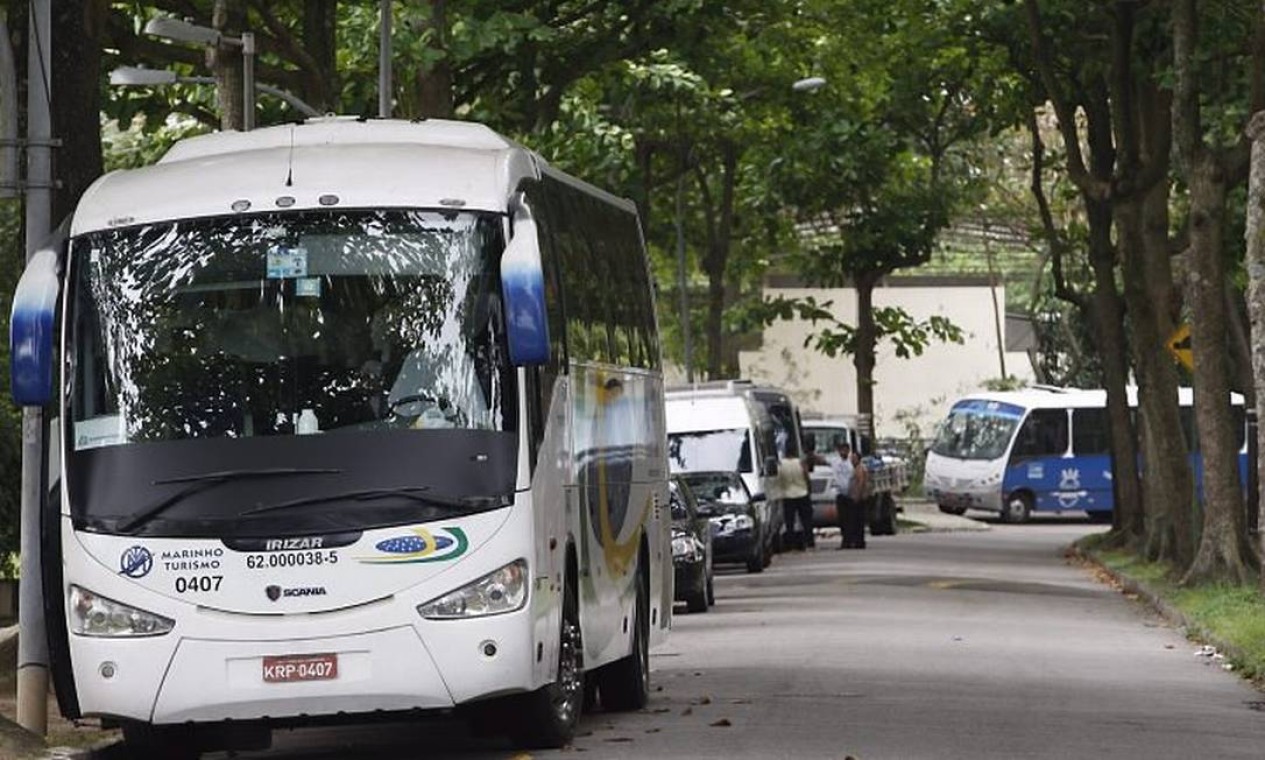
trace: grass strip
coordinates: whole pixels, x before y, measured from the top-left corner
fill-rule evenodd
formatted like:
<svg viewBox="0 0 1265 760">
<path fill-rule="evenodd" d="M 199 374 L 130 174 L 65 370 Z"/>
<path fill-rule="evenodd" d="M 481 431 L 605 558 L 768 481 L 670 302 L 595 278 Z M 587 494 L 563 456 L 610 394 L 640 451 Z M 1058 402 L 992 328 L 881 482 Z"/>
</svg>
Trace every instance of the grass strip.
<svg viewBox="0 0 1265 760">
<path fill-rule="evenodd" d="M 1265 684 L 1265 597 L 1257 587 L 1220 584 L 1184 586 L 1177 583 L 1174 569 L 1165 563 L 1150 562 L 1127 550 L 1098 548 L 1103 533 L 1078 543 L 1081 550 L 1120 578 L 1131 581 L 1146 595 L 1151 597 L 1163 613 L 1177 612 L 1178 622 L 1185 625 L 1190 636 L 1216 647 L 1241 674 L 1260 685 Z"/>
</svg>

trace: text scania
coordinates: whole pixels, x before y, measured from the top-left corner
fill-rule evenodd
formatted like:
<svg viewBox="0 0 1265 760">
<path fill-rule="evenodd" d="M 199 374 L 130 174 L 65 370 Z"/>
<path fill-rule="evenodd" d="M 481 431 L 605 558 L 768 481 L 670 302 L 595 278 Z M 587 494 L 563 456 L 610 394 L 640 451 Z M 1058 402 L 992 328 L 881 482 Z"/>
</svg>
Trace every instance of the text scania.
<svg viewBox="0 0 1265 760">
<path fill-rule="evenodd" d="M 286 588 L 282 590 L 282 597 L 288 597 L 324 596 L 328 593 L 324 587 L 299 587 L 295 588 Z"/>
<path fill-rule="evenodd" d="M 207 547 L 192 549 L 164 550 L 159 555 L 159 560 L 166 571 L 174 571 L 218 570 L 221 564 L 220 560 L 224 554 L 224 549 L 219 547 Z"/>
</svg>

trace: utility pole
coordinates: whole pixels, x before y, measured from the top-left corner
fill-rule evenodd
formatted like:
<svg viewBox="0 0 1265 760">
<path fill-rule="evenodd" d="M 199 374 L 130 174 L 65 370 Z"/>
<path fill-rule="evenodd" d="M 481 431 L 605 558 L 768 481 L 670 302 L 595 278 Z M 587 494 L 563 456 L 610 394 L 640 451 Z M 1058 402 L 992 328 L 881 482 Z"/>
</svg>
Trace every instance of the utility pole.
<svg viewBox="0 0 1265 760">
<path fill-rule="evenodd" d="M 393 87 L 391 62 L 392 54 L 392 0 L 380 0 L 379 79 L 379 117 L 384 119 L 392 117 L 392 91 Z"/>
<path fill-rule="evenodd" d="M 45 630 L 41 568 L 40 525 L 44 486 L 42 461 L 44 453 L 43 414 L 39 407 L 24 407 L 22 426 L 22 471 L 20 521 L 19 639 L 17 681 L 17 722 L 24 728 L 42 736 L 47 733 L 48 654 Z M 34 0 L 30 6 L 28 61 L 26 216 L 26 258 L 28 262 L 50 234 L 53 185 L 52 179 L 51 90 L 51 0 Z"/>
</svg>

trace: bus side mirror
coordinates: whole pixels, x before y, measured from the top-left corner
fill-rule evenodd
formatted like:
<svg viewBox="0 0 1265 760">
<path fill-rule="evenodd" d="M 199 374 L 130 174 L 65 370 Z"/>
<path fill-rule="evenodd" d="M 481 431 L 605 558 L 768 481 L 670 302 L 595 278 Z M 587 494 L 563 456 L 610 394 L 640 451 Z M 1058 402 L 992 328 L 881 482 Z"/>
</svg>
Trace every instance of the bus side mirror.
<svg viewBox="0 0 1265 760">
<path fill-rule="evenodd" d="M 31 259 L 19 280 L 13 299 L 10 326 L 10 351 L 11 391 L 14 402 L 19 405 L 36 407 L 46 405 L 52 398 L 54 327 L 57 299 L 60 289 L 59 255 L 52 247 L 39 250 Z"/>
<path fill-rule="evenodd" d="M 510 360 L 513 365 L 537 365 L 547 363 L 550 357 L 550 345 L 545 301 L 543 268 L 537 226 L 523 196 L 519 195 L 511 204 L 512 216 L 511 238 L 502 257 L 500 266 Z"/>
</svg>

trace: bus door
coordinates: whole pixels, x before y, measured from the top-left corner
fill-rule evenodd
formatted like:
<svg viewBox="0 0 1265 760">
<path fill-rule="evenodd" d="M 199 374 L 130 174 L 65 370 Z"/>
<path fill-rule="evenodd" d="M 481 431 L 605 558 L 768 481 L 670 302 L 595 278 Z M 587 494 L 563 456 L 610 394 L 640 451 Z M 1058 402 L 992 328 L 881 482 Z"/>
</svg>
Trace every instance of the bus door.
<svg viewBox="0 0 1265 760">
<path fill-rule="evenodd" d="M 1086 494 L 1082 487 L 1079 468 L 1069 454 L 1068 409 L 1033 409 L 1027 416 L 1015 436 L 1003 481 L 1003 500 L 1017 492 L 1028 492 L 1032 498 L 1031 504 L 1034 510 L 1055 511 L 1067 509 L 1080 509 Z"/>
<path fill-rule="evenodd" d="M 1077 508 L 1092 512 L 1108 512 L 1114 508 L 1114 496 L 1112 480 L 1112 461 L 1107 409 L 1103 408 L 1074 408 L 1071 413 L 1072 427 L 1072 458 L 1070 462 L 1075 466 L 1080 487 L 1086 493 Z"/>
</svg>

